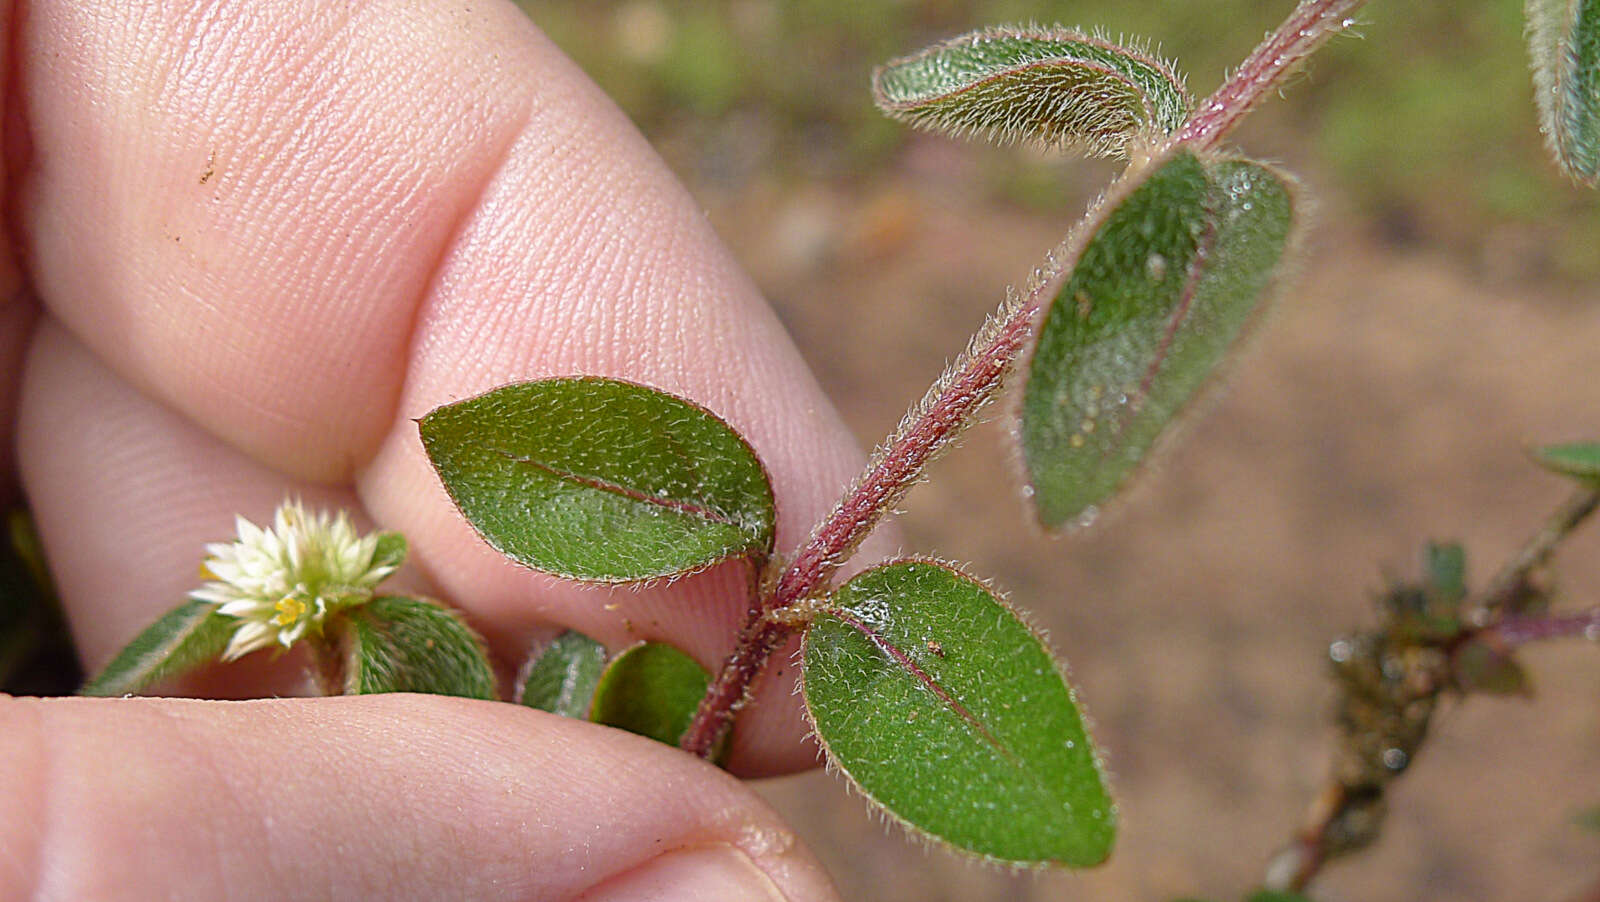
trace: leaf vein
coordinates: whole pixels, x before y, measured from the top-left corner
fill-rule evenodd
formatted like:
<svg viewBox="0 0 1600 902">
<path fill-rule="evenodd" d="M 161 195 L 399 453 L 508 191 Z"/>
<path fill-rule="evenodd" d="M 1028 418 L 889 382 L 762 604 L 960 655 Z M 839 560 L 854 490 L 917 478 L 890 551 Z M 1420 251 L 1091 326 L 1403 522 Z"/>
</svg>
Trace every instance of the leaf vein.
<svg viewBox="0 0 1600 902">
<path fill-rule="evenodd" d="M 486 449 L 519 464 L 523 464 L 546 473 L 559 480 L 621 497 L 641 503 L 692 515 L 717 523 L 743 529 L 729 516 L 712 508 L 681 499 L 655 495 L 612 481 L 592 476 L 587 476 L 553 466 L 541 460 L 487 445 Z"/>
</svg>

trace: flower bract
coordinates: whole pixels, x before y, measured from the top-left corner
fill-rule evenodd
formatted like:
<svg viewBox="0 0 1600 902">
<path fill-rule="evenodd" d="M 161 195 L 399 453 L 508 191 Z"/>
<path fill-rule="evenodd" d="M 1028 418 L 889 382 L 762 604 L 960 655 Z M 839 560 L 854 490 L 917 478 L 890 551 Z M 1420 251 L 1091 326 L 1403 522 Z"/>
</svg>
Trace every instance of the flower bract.
<svg viewBox="0 0 1600 902">
<path fill-rule="evenodd" d="M 395 533 L 358 534 L 346 513 L 308 512 L 298 499 L 279 505 L 270 528 L 261 528 L 243 517 L 236 517 L 237 541 L 209 544 L 201 572 L 211 580 L 189 594 L 192 599 L 217 604 L 217 611 L 240 621 L 221 659 L 230 661 L 250 652 L 276 645 L 286 649 L 306 635 L 319 635 L 329 614 L 371 600 L 375 587 L 397 569 L 405 556 L 404 541 Z"/>
</svg>

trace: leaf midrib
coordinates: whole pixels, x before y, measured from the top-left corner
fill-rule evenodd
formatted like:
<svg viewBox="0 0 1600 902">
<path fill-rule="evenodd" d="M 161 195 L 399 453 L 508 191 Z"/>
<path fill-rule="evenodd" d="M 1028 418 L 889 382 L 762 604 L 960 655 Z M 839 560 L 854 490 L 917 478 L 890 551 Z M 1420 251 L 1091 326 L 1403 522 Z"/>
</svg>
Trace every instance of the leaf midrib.
<svg viewBox="0 0 1600 902">
<path fill-rule="evenodd" d="M 482 446 L 490 452 L 501 456 L 515 463 L 522 464 L 546 473 L 558 480 L 624 498 L 636 502 L 698 517 L 705 520 L 732 527 L 742 533 L 749 532 L 731 517 L 715 509 L 677 498 L 655 495 L 598 477 L 581 474 L 558 467 L 533 457 L 519 454 L 486 443 Z"/>
<path fill-rule="evenodd" d="M 1161 367 L 1168 361 L 1172 346 L 1180 329 L 1190 313 L 1201 282 L 1206 274 L 1212 251 L 1220 231 L 1218 224 L 1220 213 L 1215 197 L 1216 191 L 1208 191 L 1202 207 L 1206 231 L 1198 242 L 1187 267 L 1179 301 L 1168 319 L 1167 326 L 1139 384 L 1138 392 L 1130 397 L 1117 419 L 1115 434 L 1119 435 L 1148 398 Z"/>
<path fill-rule="evenodd" d="M 1043 795 L 1068 808 L 1074 807 L 1072 800 L 1058 793 L 1031 768 L 1026 766 L 1024 760 L 995 736 L 981 720 L 956 699 L 906 653 L 869 624 L 843 609 L 831 608 L 827 612 L 859 632 L 911 675 L 970 726 L 985 742 L 1021 776 L 1029 782 Z"/>
</svg>

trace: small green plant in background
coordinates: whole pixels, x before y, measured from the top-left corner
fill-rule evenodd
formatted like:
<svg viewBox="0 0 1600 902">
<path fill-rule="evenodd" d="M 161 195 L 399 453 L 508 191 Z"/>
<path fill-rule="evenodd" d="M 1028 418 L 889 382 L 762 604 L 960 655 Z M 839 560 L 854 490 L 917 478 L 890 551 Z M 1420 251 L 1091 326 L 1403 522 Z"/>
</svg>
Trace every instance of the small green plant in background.
<svg viewBox="0 0 1600 902">
<path fill-rule="evenodd" d="M 913 833 L 989 861 L 1021 866 L 1095 866 L 1111 854 L 1118 811 L 1064 668 L 1029 621 L 983 580 L 930 557 L 910 556 L 837 578 L 856 548 L 1008 383 L 1018 392 L 1013 424 L 1034 516 L 1048 530 L 1086 528 L 1146 465 L 1283 285 L 1305 216 L 1294 178 L 1227 145 L 1232 129 L 1331 38 L 1350 29 L 1364 0 L 1303 0 L 1208 98 L 1194 100 L 1176 68 L 1140 44 L 1061 27 L 988 27 L 880 66 L 872 83 L 879 108 L 912 126 L 1112 157 L 1127 167 L 1022 290 L 1012 293 L 873 457 L 867 468 L 799 549 L 775 547 L 776 502 L 764 466 L 749 444 L 713 411 L 647 386 L 584 375 L 514 384 L 433 411 L 419 421 L 420 440 L 450 497 L 488 544 L 517 563 L 572 580 L 621 585 L 678 577 L 731 561 L 749 573 L 748 617 L 729 656 L 714 674 L 661 642 L 613 650 L 571 631 L 532 651 L 515 683 L 520 704 L 625 728 L 716 761 L 772 654 L 799 634 L 804 708 L 827 759 L 873 803 Z M 1482 590 L 1471 592 L 1460 546 L 1428 545 L 1422 579 L 1386 592 L 1377 628 L 1332 644 L 1342 741 L 1333 776 L 1303 832 L 1272 862 L 1255 902 L 1293 902 L 1328 860 L 1370 844 L 1381 823 L 1386 786 L 1413 761 L 1443 692 L 1517 694 L 1527 686 L 1516 652 L 1526 643 L 1559 636 L 1600 637 L 1600 609 L 1552 614 L 1540 572 L 1552 549 L 1600 504 L 1600 445 L 1582 443 L 1538 449 L 1537 462 L 1578 482 L 1576 494 Z M 377 591 L 405 558 L 405 540 L 389 532 L 360 537 L 345 517 L 284 503 L 270 529 L 239 520 L 237 541 L 208 546 L 207 583 L 131 643 L 84 692 L 130 693 L 207 662 L 303 643 L 309 646 L 326 693 L 414 691 L 493 698 L 495 685 L 481 639 L 437 602 Z M 1600 0 L 1534 0 L 1529 7 L 1536 87 L 1547 141 L 1563 171 L 1589 185 L 1600 176 Z M 714 59 L 697 89 L 716 97 Z"/>
</svg>

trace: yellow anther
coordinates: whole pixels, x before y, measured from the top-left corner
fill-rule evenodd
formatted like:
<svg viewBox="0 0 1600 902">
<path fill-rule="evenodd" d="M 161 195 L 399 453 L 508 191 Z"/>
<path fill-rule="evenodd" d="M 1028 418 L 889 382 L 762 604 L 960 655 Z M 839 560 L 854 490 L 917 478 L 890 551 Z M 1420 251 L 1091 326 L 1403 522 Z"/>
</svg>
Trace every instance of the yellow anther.
<svg viewBox="0 0 1600 902">
<path fill-rule="evenodd" d="M 304 616 L 307 610 L 306 603 L 293 595 L 289 595 L 280 600 L 275 606 L 277 613 L 273 620 L 275 624 L 281 627 L 286 627 L 292 625 Z"/>
</svg>

